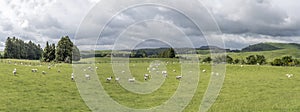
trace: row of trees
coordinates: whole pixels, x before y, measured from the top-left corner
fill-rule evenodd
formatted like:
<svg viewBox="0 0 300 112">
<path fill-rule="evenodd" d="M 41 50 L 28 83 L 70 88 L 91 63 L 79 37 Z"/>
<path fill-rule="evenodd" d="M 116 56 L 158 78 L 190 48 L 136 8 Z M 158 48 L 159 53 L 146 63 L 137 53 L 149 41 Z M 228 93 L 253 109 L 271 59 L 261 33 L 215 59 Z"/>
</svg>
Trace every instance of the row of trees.
<svg viewBox="0 0 300 112">
<path fill-rule="evenodd" d="M 241 59 L 234 59 L 228 55 L 226 56 L 222 55 L 224 56 L 218 56 L 213 59 L 211 57 L 207 57 L 202 60 L 202 62 L 206 62 L 208 63 L 212 62 L 217 63 L 225 62 L 231 64 L 240 64 L 259 65 L 267 64 L 267 63 L 266 59 L 264 55 L 251 55 L 245 58 L 247 60 Z M 300 65 L 300 61 L 296 59 L 291 56 L 283 56 L 285 57 L 275 59 L 271 62 L 270 63 L 271 65 L 276 66 L 296 66 Z"/>
<path fill-rule="evenodd" d="M 79 61 L 80 59 L 80 52 L 78 48 L 73 43 L 68 36 L 65 36 L 61 38 L 56 47 L 55 48 L 55 44 L 53 42 L 50 46 L 48 42 L 46 42 L 46 45 L 44 49 L 43 54 L 42 61 L 49 62 L 54 61 L 58 62 L 62 62 L 71 63 L 73 59 L 73 61 Z"/>
<path fill-rule="evenodd" d="M 80 53 L 78 48 L 72 42 L 68 36 L 65 36 L 60 39 L 56 47 L 54 43 L 50 45 L 47 40 L 44 50 L 43 50 L 39 44 L 37 45 L 31 41 L 27 42 L 27 43 L 20 39 L 18 39 L 14 37 L 12 38 L 8 37 L 5 44 L 4 54 L 3 58 L 18 59 L 22 59 L 39 60 L 47 62 L 55 61 L 58 62 L 62 62 L 71 63 L 73 59 L 75 61 L 79 61 L 81 57 L 80 58 Z M 0 58 L 2 57 L 0 53 Z"/>
<path fill-rule="evenodd" d="M 8 37 L 5 44 L 4 54 L 4 58 L 21 59 L 26 59 L 35 60 L 40 58 L 42 54 L 42 49 L 39 44 L 37 45 L 31 41 L 30 41 L 27 43 L 20 39 L 18 39 L 14 37 L 13 38 L 9 37 Z"/>
</svg>

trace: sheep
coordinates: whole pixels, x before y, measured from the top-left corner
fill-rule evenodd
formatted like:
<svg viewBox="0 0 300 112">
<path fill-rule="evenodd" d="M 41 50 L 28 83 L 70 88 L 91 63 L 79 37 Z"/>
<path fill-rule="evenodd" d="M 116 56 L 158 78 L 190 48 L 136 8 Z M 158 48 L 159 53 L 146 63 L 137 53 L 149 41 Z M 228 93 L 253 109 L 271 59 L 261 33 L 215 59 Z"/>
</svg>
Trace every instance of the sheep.
<svg viewBox="0 0 300 112">
<path fill-rule="evenodd" d="M 51 66 L 48 66 L 48 69 L 51 69 Z"/>
<path fill-rule="evenodd" d="M 71 80 L 74 81 L 74 73 L 72 73 L 71 76 Z"/>
<path fill-rule="evenodd" d="M 245 65 L 240 65 L 240 67 L 243 67 Z"/>
<path fill-rule="evenodd" d="M 117 77 L 116 76 L 115 81 L 119 81 L 120 79 L 121 78 Z"/>
<path fill-rule="evenodd" d="M 83 69 L 84 73 L 86 70 L 87 69 Z"/>
<path fill-rule="evenodd" d="M 162 74 L 167 74 L 167 71 L 162 71 Z"/>
<path fill-rule="evenodd" d="M 135 81 L 135 77 L 132 78 L 127 80 L 130 82 L 134 82 Z"/>
<path fill-rule="evenodd" d="M 109 82 L 111 81 L 113 77 L 111 76 L 107 78 L 106 81 Z"/>
<path fill-rule="evenodd" d="M 37 72 L 37 69 L 33 69 L 30 71 L 34 72 Z"/>
<path fill-rule="evenodd" d="M 125 71 L 122 71 L 122 73 L 125 73 Z"/>
<path fill-rule="evenodd" d="M 94 67 L 97 69 L 98 69 L 98 67 Z"/>
<path fill-rule="evenodd" d="M 90 80 L 90 75 L 86 74 L 85 73 L 85 78 L 88 80 Z"/>
<path fill-rule="evenodd" d="M 44 71 L 42 71 L 42 74 L 45 75 L 47 73 Z"/>
<path fill-rule="evenodd" d="M 173 71 L 174 72 L 176 72 L 175 68 Z"/>
<path fill-rule="evenodd" d="M 289 78 L 293 77 L 293 74 L 287 74 L 285 75 Z"/>
<path fill-rule="evenodd" d="M 59 68 L 57 71 L 59 74 L 61 72 Z"/>
<path fill-rule="evenodd" d="M 176 79 L 181 79 L 182 77 L 182 75 L 178 76 L 176 76 Z"/>
<path fill-rule="evenodd" d="M 144 80 L 148 80 L 148 77 L 144 77 Z"/>
<path fill-rule="evenodd" d="M 17 71 L 15 70 L 14 69 L 13 74 L 16 75 Z"/>
<path fill-rule="evenodd" d="M 203 72 L 203 73 L 207 71 L 205 69 L 201 71 Z"/>
</svg>

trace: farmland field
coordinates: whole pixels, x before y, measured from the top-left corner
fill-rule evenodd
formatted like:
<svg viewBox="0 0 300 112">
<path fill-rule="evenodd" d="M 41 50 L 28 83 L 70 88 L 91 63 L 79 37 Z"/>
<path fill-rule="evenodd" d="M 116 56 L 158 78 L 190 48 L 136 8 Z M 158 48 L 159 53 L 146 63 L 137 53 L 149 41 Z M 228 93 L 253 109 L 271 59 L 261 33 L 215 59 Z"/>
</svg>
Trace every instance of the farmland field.
<svg viewBox="0 0 300 112">
<path fill-rule="evenodd" d="M 25 65 L 31 62 L 39 63 L 36 61 L 10 60 L 13 62 L 17 62 L 16 66 L 14 63 L 8 64 L 6 59 L 0 62 L 0 76 L 1 82 L 0 89 L 0 111 L 60 111 L 64 112 L 69 111 L 90 111 L 81 98 L 74 81 L 71 81 L 72 65 L 66 64 L 52 64 L 51 69 L 48 69 L 48 63 L 38 64 L 31 66 Z M 271 112 L 300 112 L 300 67 L 284 67 L 262 66 L 254 66 L 226 65 L 226 77 L 221 91 L 216 101 L 208 112 L 246 112 L 250 111 Z M 180 63 L 169 64 L 166 66 L 168 70 L 168 77 L 160 88 L 152 93 L 148 94 L 138 94 L 130 92 L 120 86 L 117 82 L 113 81 L 109 83 L 105 82 L 106 78 L 113 75 L 112 69 L 108 59 L 104 58 L 97 58 L 95 62 L 102 62 L 95 65 L 99 68 L 97 72 L 102 85 L 109 95 L 117 102 L 128 107 L 142 109 L 154 107 L 160 105 L 170 98 L 175 91 L 179 83 L 174 77 L 180 74 Z M 198 111 L 203 95 L 205 92 L 209 81 L 211 70 L 210 64 L 201 64 L 200 69 L 208 70 L 204 73 L 200 72 L 200 81 L 196 92 L 191 101 L 184 111 L 189 112 Z M 131 59 L 130 67 L 132 75 L 139 81 L 143 81 L 143 75 L 148 72 L 146 68 L 149 67 L 150 62 L 155 59 Z M 15 76 L 11 73 L 15 67 L 17 70 L 17 75 Z M 32 73 L 31 69 L 38 68 L 38 73 Z M 172 61 L 176 62 L 179 60 L 171 59 L 165 59 L 162 61 Z M 285 74 L 294 74 L 292 78 L 287 78 Z M 40 71 L 44 71 L 48 74 L 43 75 Z M 61 69 L 61 73 L 56 71 Z M 177 72 L 173 72 L 174 68 Z"/>
</svg>

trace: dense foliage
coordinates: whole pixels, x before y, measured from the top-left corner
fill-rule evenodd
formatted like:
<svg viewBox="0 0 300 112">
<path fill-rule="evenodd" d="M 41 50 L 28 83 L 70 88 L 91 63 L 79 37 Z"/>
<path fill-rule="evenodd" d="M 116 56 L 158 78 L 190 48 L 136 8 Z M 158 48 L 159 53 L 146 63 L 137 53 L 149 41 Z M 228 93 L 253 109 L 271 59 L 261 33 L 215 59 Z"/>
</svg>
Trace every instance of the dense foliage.
<svg viewBox="0 0 300 112">
<path fill-rule="evenodd" d="M 275 58 L 273 62 L 271 62 L 271 65 L 276 66 L 298 66 L 300 64 L 299 60 L 295 59 L 291 56 L 285 56 L 280 59 L 277 58 L 276 60 Z"/>
<path fill-rule="evenodd" d="M 246 60 L 247 62 L 245 63 L 252 65 L 256 64 L 263 65 L 261 64 L 266 64 L 266 61 L 265 56 L 261 55 L 251 55 L 247 57 L 246 56 Z"/>
<path fill-rule="evenodd" d="M 36 60 L 41 58 L 42 54 L 42 50 L 39 44 L 37 45 L 31 41 L 30 41 L 27 43 L 20 39 L 18 39 L 14 37 L 12 38 L 8 37 L 5 44 L 4 54 L 4 58 L 19 59 L 25 59 Z"/>
</svg>

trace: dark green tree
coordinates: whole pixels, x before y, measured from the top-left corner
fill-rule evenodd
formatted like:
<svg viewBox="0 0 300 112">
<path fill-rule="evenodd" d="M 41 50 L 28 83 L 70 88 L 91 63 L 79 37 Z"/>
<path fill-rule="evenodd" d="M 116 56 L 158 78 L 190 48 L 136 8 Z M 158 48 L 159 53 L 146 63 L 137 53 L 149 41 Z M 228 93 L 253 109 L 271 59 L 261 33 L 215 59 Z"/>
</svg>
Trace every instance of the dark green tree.
<svg viewBox="0 0 300 112">
<path fill-rule="evenodd" d="M 81 55 L 80 57 L 80 52 L 76 45 L 74 45 L 73 48 L 73 55 L 72 53 L 73 59 L 71 60 L 76 61 L 80 61 Z"/>
<path fill-rule="evenodd" d="M 73 44 L 68 36 L 65 36 L 61 38 L 57 45 L 56 54 L 56 61 L 65 62 L 71 63 L 72 61 L 72 54 Z"/>
<path fill-rule="evenodd" d="M 281 61 L 283 66 L 288 66 L 292 65 L 293 61 L 293 60 L 292 56 L 285 56 L 283 57 L 282 57 Z"/>
<path fill-rule="evenodd" d="M 56 55 L 55 52 L 56 54 L 55 50 L 56 51 L 54 42 L 50 47 L 49 45 L 50 50 L 48 56 L 49 57 L 49 61 L 51 61 L 55 60 Z"/>
<path fill-rule="evenodd" d="M 282 66 L 283 65 L 281 59 L 274 59 L 272 63 L 271 61 L 271 65 L 276 66 Z"/>
<path fill-rule="evenodd" d="M 255 55 L 251 55 L 247 57 L 246 56 L 247 64 L 251 64 L 252 65 L 257 64 L 257 60 Z"/>
<path fill-rule="evenodd" d="M 210 63 L 212 61 L 211 57 L 207 57 L 203 59 L 202 62 Z"/>
<path fill-rule="evenodd" d="M 49 56 L 51 48 L 50 47 L 48 42 L 47 40 L 46 45 L 43 52 L 43 61 L 48 62 L 50 62 Z"/>
<path fill-rule="evenodd" d="M 11 38 L 9 37 L 8 37 L 5 43 L 4 56 L 6 58 L 14 58 L 14 55 L 13 50 L 14 50 L 13 46 L 13 42 Z"/>
<path fill-rule="evenodd" d="M 235 59 L 234 62 L 235 64 L 239 64 L 240 63 L 240 59 Z"/>
<path fill-rule="evenodd" d="M 264 56 L 265 55 L 256 55 L 256 60 L 258 64 L 263 65 L 261 64 L 266 64 L 266 60 Z"/>
</svg>

